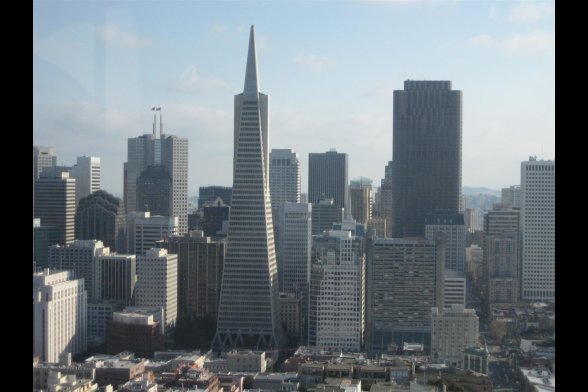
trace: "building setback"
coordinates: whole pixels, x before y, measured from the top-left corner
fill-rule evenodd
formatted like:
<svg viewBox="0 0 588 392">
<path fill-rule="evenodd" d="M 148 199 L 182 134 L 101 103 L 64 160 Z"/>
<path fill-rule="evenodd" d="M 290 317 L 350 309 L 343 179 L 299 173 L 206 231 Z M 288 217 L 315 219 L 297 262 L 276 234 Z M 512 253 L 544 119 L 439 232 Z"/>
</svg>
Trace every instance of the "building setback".
<svg viewBox="0 0 588 392">
<path fill-rule="evenodd" d="M 41 175 L 34 183 L 34 191 L 33 218 L 40 218 L 43 226 L 52 226 L 58 228 L 60 232 L 59 237 L 59 244 L 64 245 L 74 240 L 75 228 L 75 179 L 70 178 L 67 172 L 45 170 Z"/>
<path fill-rule="evenodd" d="M 235 96 L 234 121 L 234 145 L 233 188 L 229 221 L 229 228 L 216 333 L 212 345 L 217 349 L 238 345 L 247 347 L 276 348 L 282 344 L 282 335 L 279 320 L 279 292 L 269 185 L 269 97 L 259 91 L 254 29 L 252 25 L 250 33 L 249 46 L 243 93 Z"/>
<path fill-rule="evenodd" d="M 461 184 L 462 108 L 462 91 L 451 90 L 451 81 L 418 81 L 406 80 L 404 84 L 404 90 L 394 90 L 393 131 L 393 154 L 394 168 L 392 175 L 393 228 L 395 238 L 410 237 L 423 237 L 425 233 L 425 217 L 427 213 L 442 211 L 458 212 L 460 207 Z"/>
<path fill-rule="evenodd" d="M 80 200 L 96 191 L 100 190 L 101 186 L 101 159 L 98 157 L 91 157 L 84 156 L 80 157 L 77 157 L 77 163 L 69 170 L 70 178 L 74 178 L 76 181 L 76 191 L 75 198 L 76 206 L 78 206 Z"/>
</svg>

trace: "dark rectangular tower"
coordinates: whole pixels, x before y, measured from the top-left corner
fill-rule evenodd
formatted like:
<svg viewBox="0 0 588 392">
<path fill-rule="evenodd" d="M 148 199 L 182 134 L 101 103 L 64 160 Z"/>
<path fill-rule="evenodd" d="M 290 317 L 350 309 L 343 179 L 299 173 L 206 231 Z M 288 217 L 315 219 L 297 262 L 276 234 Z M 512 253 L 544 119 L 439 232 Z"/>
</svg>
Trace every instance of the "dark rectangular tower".
<svg viewBox="0 0 588 392">
<path fill-rule="evenodd" d="M 308 198 L 308 202 L 314 204 L 319 202 L 319 200 L 332 198 L 334 201 L 334 205 L 340 208 L 347 208 L 348 204 L 348 194 L 347 190 L 348 184 L 348 156 L 344 153 L 337 153 L 334 149 L 325 153 L 310 153 L 309 156 Z"/>
<path fill-rule="evenodd" d="M 393 153 L 394 169 L 392 177 L 392 207 L 394 237 L 423 237 L 425 233 L 425 217 L 427 213 L 442 211 L 458 213 L 461 188 L 462 95 L 461 91 L 451 89 L 451 81 L 416 81 L 406 80 L 404 84 L 404 90 L 394 90 L 393 135 Z"/>
</svg>

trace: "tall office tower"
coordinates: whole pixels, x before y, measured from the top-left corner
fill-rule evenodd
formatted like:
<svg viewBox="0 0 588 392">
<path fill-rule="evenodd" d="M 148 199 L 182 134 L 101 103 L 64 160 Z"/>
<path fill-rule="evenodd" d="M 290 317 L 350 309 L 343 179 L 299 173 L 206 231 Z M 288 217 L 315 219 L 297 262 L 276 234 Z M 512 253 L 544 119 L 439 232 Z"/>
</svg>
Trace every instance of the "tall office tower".
<svg viewBox="0 0 588 392">
<path fill-rule="evenodd" d="M 151 248 L 143 255 L 137 256 L 137 265 L 136 306 L 163 307 L 165 318 L 165 326 L 170 327 L 174 325 L 177 317 L 177 313 L 178 305 L 177 300 L 178 278 L 178 256 L 174 254 L 168 254 L 167 250 L 158 248 Z"/>
<path fill-rule="evenodd" d="M 368 178 L 362 177 L 358 180 L 352 180 L 349 187 L 350 199 L 350 208 L 351 216 L 359 223 L 367 224 L 372 215 L 372 180 Z"/>
<path fill-rule="evenodd" d="M 231 206 L 232 192 L 232 187 L 216 186 L 208 186 L 199 188 L 198 205 L 198 209 L 202 208 L 206 202 L 212 201 L 220 197 L 225 205 Z"/>
<path fill-rule="evenodd" d="M 101 159 L 98 157 L 91 157 L 83 156 L 81 157 L 77 157 L 77 163 L 69 170 L 70 178 L 74 178 L 76 181 L 76 193 L 75 197 L 76 205 L 77 206 L 82 198 L 87 196 L 101 189 Z"/>
<path fill-rule="evenodd" d="M 96 256 L 97 272 L 95 281 L 96 287 L 95 292 L 97 298 L 108 300 L 116 300 L 121 302 L 127 306 L 132 304 L 134 297 L 136 281 L 137 281 L 137 264 L 135 255 L 109 254 L 110 255 Z"/>
<path fill-rule="evenodd" d="M 289 149 L 272 149 L 269 157 L 270 161 L 269 168 L 269 180 L 271 200 L 273 211 L 277 211 L 281 204 L 285 202 L 299 203 L 301 190 L 300 161 L 298 154 Z"/>
<path fill-rule="evenodd" d="M 332 229 L 334 223 L 339 223 L 343 221 L 344 208 L 335 205 L 333 199 L 324 199 L 312 204 L 312 235 L 321 234 L 323 231 Z"/>
<path fill-rule="evenodd" d="M 142 173 L 151 165 L 162 165 L 168 173 L 171 179 L 171 191 L 169 196 L 170 204 L 170 216 L 178 216 L 180 233 L 185 233 L 187 229 L 187 217 L 188 213 L 187 194 L 188 150 L 188 140 L 184 138 L 179 138 L 173 135 L 166 135 L 162 133 L 161 124 L 159 137 L 156 136 L 156 126 L 154 122 L 152 135 L 148 134 L 128 139 L 128 156 L 124 166 L 124 199 L 127 215 L 144 207 L 138 205 L 137 182 Z"/>
<path fill-rule="evenodd" d="M 278 305 L 279 293 L 277 268 L 275 254 L 271 207 L 268 179 L 269 157 L 269 97 L 259 92 L 256 50 L 255 46 L 254 29 L 252 25 L 250 36 L 244 88 L 243 93 L 235 95 L 233 189 L 229 221 L 229 228 L 216 333 L 212 346 L 219 349 L 229 346 L 253 346 L 261 348 L 280 347 L 282 343 L 282 337 Z"/>
<path fill-rule="evenodd" d="M 65 246 L 54 245 L 49 248 L 49 267 L 53 269 L 66 270 L 72 271 L 72 278 L 83 278 L 85 283 L 85 287 L 88 293 L 88 299 L 91 300 L 97 298 L 96 293 L 97 287 L 95 279 L 99 273 L 99 267 L 95 256 L 110 255 L 110 249 L 103 244 L 102 241 L 92 240 L 76 240 Z"/>
<path fill-rule="evenodd" d="M 431 307 L 443 308 L 443 294 L 445 246 L 444 236 L 440 233 L 434 241 L 425 239 L 376 239 L 368 240 L 367 249 L 368 260 L 367 264 L 366 327 L 366 349 L 371 354 L 387 353 L 393 346 L 402 347 L 404 342 L 416 342 L 424 344 L 427 349 L 430 345 L 431 319 Z"/>
<path fill-rule="evenodd" d="M 280 251 L 280 255 L 278 261 L 278 271 L 280 292 L 294 293 L 298 295 L 298 298 L 306 298 L 310 274 L 310 263 L 312 240 L 312 205 L 308 203 L 295 203 L 286 201 L 281 205 L 279 213 L 279 227 L 281 228 L 278 239 Z"/>
<path fill-rule="evenodd" d="M 441 312 L 436 308 L 432 309 L 431 348 L 431 358 L 436 363 L 443 363 L 447 365 L 462 368 L 464 350 L 468 348 L 479 346 L 479 320 L 474 309 L 466 309 L 461 305 L 454 305 L 449 309 Z"/>
<path fill-rule="evenodd" d="M 382 206 L 381 199 L 381 187 L 375 187 L 373 190 L 373 198 L 372 213 L 372 217 L 379 217 L 381 214 L 381 204 Z"/>
<path fill-rule="evenodd" d="M 172 192 L 170 197 L 171 203 L 171 207 L 170 216 L 178 217 L 179 223 L 179 234 L 186 234 L 188 225 L 187 221 L 188 209 L 188 139 L 178 137 L 173 135 L 167 136 L 162 134 L 162 162 L 164 166 L 168 171 L 171 177 L 172 185 Z"/>
<path fill-rule="evenodd" d="M 122 252 L 126 252 L 126 217 L 124 207 L 122 200 L 103 190 L 99 190 L 79 200 L 75 216 L 75 239 L 86 240 L 96 239 L 100 240 L 113 251 Z"/>
<path fill-rule="evenodd" d="M 309 153 L 309 160 L 308 195 L 308 201 L 313 204 L 318 203 L 321 199 L 333 198 L 335 206 L 346 209 L 349 207 L 348 198 L 348 155 L 345 153 L 338 153 L 333 149 L 325 153 Z"/>
<path fill-rule="evenodd" d="M 502 204 L 510 206 L 514 208 L 521 208 L 521 189 L 520 185 L 513 185 L 507 188 L 502 188 L 501 193 L 501 202 Z"/>
<path fill-rule="evenodd" d="M 45 168 L 49 168 L 51 169 L 57 166 L 57 158 L 56 153 L 54 148 L 50 147 L 37 146 L 33 146 L 33 179 L 38 179 Z"/>
<path fill-rule="evenodd" d="M 425 233 L 425 217 L 427 213 L 442 211 L 458 212 L 461 192 L 461 175 L 462 105 L 462 91 L 451 90 L 451 81 L 418 81 L 406 80 L 404 84 L 404 90 L 394 90 L 393 135 L 393 150 L 394 170 L 392 174 L 394 237 L 398 238 L 415 236 L 422 237 Z"/>
<path fill-rule="evenodd" d="M 153 215 L 170 216 L 171 205 L 170 201 L 172 185 L 172 181 L 170 175 L 163 165 L 150 165 L 143 171 L 137 180 L 136 189 L 137 207 L 137 211 L 149 212 Z"/>
<path fill-rule="evenodd" d="M 495 204 L 493 210 L 486 213 L 484 221 L 484 245 L 483 249 L 484 265 L 483 273 L 486 290 L 485 297 L 489 305 L 496 303 L 510 303 L 518 301 L 520 295 L 519 291 L 520 273 L 520 241 L 520 210 L 512 209 L 509 205 Z"/>
<path fill-rule="evenodd" d="M 156 242 L 170 236 L 179 234 L 179 222 L 177 217 L 157 216 L 151 216 L 149 212 L 144 212 L 140 213 L 134 212 L 128 221 L 129 243 L 129 249 L 127 253 L 139 255 L 145 254 L 148 249 L 155 247 Z"/>
<path fill-rule="evenodd" d="M 447 235 L 446 239 L 445 262 L 445 270 L 450 270 L 454 271 L 460 276 L 464 276 L 465 266 L 465 256 L 466 232 L 463 214 L 450 212 L 446 213 L 439 212 L 427 214 L 425 218 L 425 237 L 430 240 L 433 240 L 438 232 L 443 232 Z"/>
<path fill-rule="evenodd" d="M 44 268 L 43 272 L 33 273 L 33 355 L 40 355 L 41 361 L 54 363 L 58 362 L 60 354 L 67 352 L 75 355 L 84 352 L 87 347 L 87 295 L 83 279 L 74 279 L 71 271 L 56 271 Z"/>
<path fill-rule="evenodd" d="M 555 300 L 555 161 L 538 160 L 534 157 L 530 157 L 529 161 L 521 162 L 521 194 L 522 198 L 521 209 L 522 249 L 522 298 L 528 300 Z"/>
<path fill-rule="evenodd" d="M 466 306 L 466 279 L 464 274 L 451 270 L 445 270 L 444 286 L 443 293 L 443 301 L 444 309 L 448 309 L 455 305 Z"/>
<path fill-rule="evenodd" d="M 473 244 L 466 248 L 466 267 L 468 274 L 472 281 L 475 286 L 480 286 L 481 280 L 483 276 L 483 264 L 484 260 L 483 249 L 479 245 Z"/>
<path fill-rule="evenodd" d="M 482 212 L 477 208 L 465 208 L 464 213 L 464 221 L 466 228 L 469 233 L 473 233 L 483 230 L 483 217 L 481 217 Z"/>
<path fill-rule="evenodd" d="M 57 227 L 60 231 L 59 240 L 59 244 L 66 244 L 74 240 L 75 222 L 75 184 L 76 180 L 69 178 L 68 172 L 60 172 L 44 171 L 39 179 L 35 180 L 34 189 L 34 218 L 40 218 L 44 226 L 50 226 Z"/>
<path fill-rule="evenodd" d="M 158 242 L 156 247 L 165 248 L 169 253 L 178 255 L 178 315 L 189 315 L 197 317 L 210 317 L 216 321 L 221 289 L 222 276 L 226 242 L 214 240 L 207 236 L 203 236 L 201 231 L 188 232 L 185 236 L 171 236 L 165 240 Z"/>
<path fill-rule="evenodd" d="M 363 345 L 365 321 L 365 244 L 363 238 L 354 236 L 348 231 L 330 231 L 318 236 L 313 237 L 311 277 L 310 282 L 308 337 L 310 346 L 349 351 L 359 351 Z"/>
<path fill-rule="evenodd" d="M 393 230 L 392 201 L 392 174 L 393 162 L 389 161 L 385 168 L 385 177 L 381 181 L 380 194 L 381 192 L 381 215 L 386 221 L 386 234 L 380 237 L 392 237 Z"/>
</svg>

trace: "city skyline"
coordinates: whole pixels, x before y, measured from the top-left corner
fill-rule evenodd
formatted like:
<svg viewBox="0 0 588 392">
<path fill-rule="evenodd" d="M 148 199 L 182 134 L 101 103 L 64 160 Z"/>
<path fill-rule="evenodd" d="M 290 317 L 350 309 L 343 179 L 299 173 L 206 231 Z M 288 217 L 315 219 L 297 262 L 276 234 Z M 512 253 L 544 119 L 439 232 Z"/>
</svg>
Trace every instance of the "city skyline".
<svg viewBox="0 0 588 392">
<path fill-rule="evenodd" d="M 400 88 L 406 79 L 451 80 L 455 89 L 463 91 L 463 185 L 498 189 L 519 183 L 519 164 L 533 154 L 547 160 L 554 158 L 554 2 L 475 2 L 368 1 L 339 3 L 238 3 L 184 2 L 178 4 L 127 2 L 121 4 L 53 2 L 49 5 L 35 1 L 33 10 L 34 144 L 55 147 L 59 164 L 73 164 L 77 155 L 99 156 L 102 160 L 104 189 L 121 197 L 126 138 L 149 132 L 152 124 L 149 108 L 161 105 L 166 132 L 190 139 L 188 195 L 195 195 L 200 185 L 231 185 L 232 95 L 239 91 L 242 80 L 248 26 L 255 24 L 260 32 L 261 88 L 273 93 L 271 148 L 290 148 L 301 156 L 302 191 L 307 192 L 308 152 L 325 152 L 332 148 L 349 155 L 349 179 L 365 175 L 378 184 L 387 162 L 392 159 L 392 91 Z"/>
</svg>

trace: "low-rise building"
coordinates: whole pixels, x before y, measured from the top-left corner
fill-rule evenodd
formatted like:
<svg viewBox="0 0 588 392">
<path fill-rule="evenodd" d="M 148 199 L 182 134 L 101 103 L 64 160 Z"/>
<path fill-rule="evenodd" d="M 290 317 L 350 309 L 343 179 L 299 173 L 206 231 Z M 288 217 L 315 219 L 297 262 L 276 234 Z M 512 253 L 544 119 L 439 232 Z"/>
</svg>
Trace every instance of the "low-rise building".
<svg viewBox="0 0 588 392">
<path fill-rule="evenodd" d="M 555 391 L 555 375 L 545 368 L 520 368 L 520 376 L 522 388 L 521 391 L 528 392 L 544 392 Z"/>
</svg>

